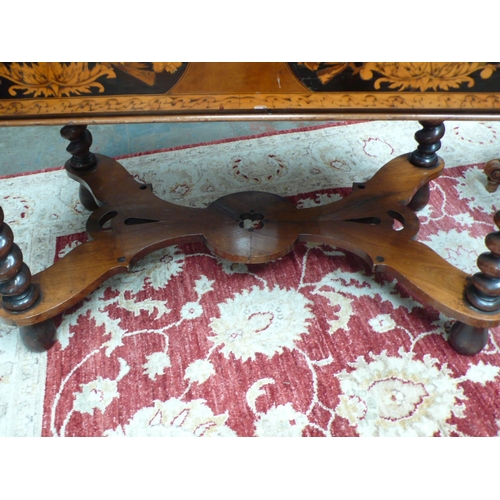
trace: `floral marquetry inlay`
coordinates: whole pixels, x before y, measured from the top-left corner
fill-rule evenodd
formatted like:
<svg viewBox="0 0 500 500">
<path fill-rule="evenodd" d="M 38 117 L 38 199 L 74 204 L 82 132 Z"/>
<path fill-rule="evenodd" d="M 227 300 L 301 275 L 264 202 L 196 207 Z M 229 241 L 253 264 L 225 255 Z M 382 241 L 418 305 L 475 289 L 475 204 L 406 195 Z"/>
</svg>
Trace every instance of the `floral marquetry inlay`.
<svg viewBox="0 0 500 500">
<path fill-rule="evenodd" d="M 65 96 L 76 95 L 90 92 L 93 88 L 101 92 L 105 89 L 103 85 L 95 80 L 101 77 L 115 77 L 114 69 L 101 63 L 90 69 L 88 63 L 70 63 L 66 64 L 58 63 L 13 63 L 9 65 L 2 63 L 0 67 L 0 76 L 14 83 L 9 89 L 9 94 L 13 96 L 22 95 L 29 95 L 35 97 Z"/>
<path fill-rule="evenodd" d="M 423 62 L 367 62 L 361 63 L 317 62 L 297 63 L 298 67 L 305 68 L 314 74 L 321 85 L 325 85 L 341 75 L 345 81 L 358 79 L 365 81 L 373 82 L 373 89 L 380 90 L 386 83 L 389 90 L 395 90 L 426 91 L 430 90 L 448 91 L 452 89 L 458 89 L 461 85 L 465 84 L 467 88 L 473 88 L 477 79 L 489 79 L 497 70 L 499 65 L 495 63 L 469 62 L 457 63 Z M 314 91 L 322 89 L 314 87 Z M 305 77 L 301 76 L 302 82 Z"/>
<path fill-rule="evenodd" d="M 118 70 L 149 86 L 153 86 L 156 81 L 156 75 L 165 72 L 172 74 L 176 73 L 183 63 L 130 63 L 126 62 L 114 63 L 108 63 L 100 62 L 96 63 L 76 62 L 64 63 L 58 62 L 36 63 L 15 62 L 11 63 L 0 63 L 0 84 L 2 79 L 11 84 L 8 88 L 9 96 L 44 97 L 67 97 L 77 95 L 105 92 L 105 84 L 111 79 L 116 79 Z"/>
<path fill-rule="evenodd" d="M 472 75 L 478 72 L 481 79 L 488 79 L 497 70 L 497 65 L 482 63 L 436 63 L 426 62 L 424 63 L 365 63 L 360 72 L 360 77 L 364 80 L 372 80 L 378 74 L 383 76 L 376 79 L 374 83 L 374 88 L 379 89 L 382 83 L 388 83 L 390 89 L 404 90 L 408 89 L 425 91 L 430 89 L 447 91 L 451 88 L 458 88 L 461 84 L 466 83 L 468 88 L 472 88 L 475 82 Z"/>
</svg>

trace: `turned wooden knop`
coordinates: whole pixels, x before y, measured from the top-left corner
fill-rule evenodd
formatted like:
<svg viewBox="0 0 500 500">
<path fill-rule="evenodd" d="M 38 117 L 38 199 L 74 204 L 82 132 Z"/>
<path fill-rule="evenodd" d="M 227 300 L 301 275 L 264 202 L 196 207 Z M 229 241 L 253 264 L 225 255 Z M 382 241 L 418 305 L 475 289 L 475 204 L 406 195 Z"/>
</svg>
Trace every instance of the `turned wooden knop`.
<svg viewBox="0 0 500 500">
<path fill-rule="evenodd" d="M 61 130 L 61 136 L 71 142 L 66 149 L 72 156 L 69 162 L 72 167 L 81 170 L 92 168 L 96 163 L 96 158 L 89 150 L 92 143 L 92 135 L 87 129 L 87 125 L 66 125 Z"/>
<path fill-rule="evenodd" d="M 445 127 L 442 121 L 425 121 L 419 121 L 423 128 L 415 133 L 415 139 L 419 145 L 415 151 L 410 155 L 410 162 L 417 167 L 428 168 L 434 167 L 438 161 L 438 157 L 436 153 L 441 147 L 441 139 L 445 132 Z"/>
</svg>

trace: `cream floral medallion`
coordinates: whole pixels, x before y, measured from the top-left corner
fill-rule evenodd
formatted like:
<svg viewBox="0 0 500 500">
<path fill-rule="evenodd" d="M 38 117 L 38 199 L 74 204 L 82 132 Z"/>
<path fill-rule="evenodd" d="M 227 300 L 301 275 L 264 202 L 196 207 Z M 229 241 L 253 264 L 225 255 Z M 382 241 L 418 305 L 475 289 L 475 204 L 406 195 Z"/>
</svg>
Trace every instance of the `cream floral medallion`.
<svg viewBox="0 0 500 500">
<path fill-rule="evenodd" d="M 243 360 L 254 359 L 257 353 L 261 353 L 269 357 L 282 352 L 284 348 L 294 349 L 296 342 L 300 340 L 301 336 L 308 333 L 308 323 L 314 317 L 309 308 L 311 303 L 300 293 L 294 290 L 287 290 L 277 287 L 271 290 L 252 287 L 219 304 L 220 317 L 213 319 L 209 326 L 214 335 L 210 336 L 215 345 L 220 347 L 224 355 L 228 357 L 232 354 L 235 358 Z"/>
<path fill-rule="evenodd" d="M 398 356 L 388 356 L 385 351 L 378 355 L 371 355 L 371 361 L 366 361 L 364 357 L 359 357 L 354 363 L 350 363 L 354 371 L 344 370 L 336 375 L 340 382 L 342 393 L 339 404 L 336 409 L 338 415 L 348 420 L 356 429 L 360 436 L 398 437 L 431 436 L 437 434 L 448 436 L 457 431 L 457 426 L 448 422 L 451 417 L 464 418 L 467 398 L 459 384 L 466 380 L 483 383 L 494 381 L 500 370 L 496 367 L 482 363 L 471 366 L 464 377 L 454 378 L 451 370 L 445 365 L 438 367 L 438 360 L 428 355 L 424 356 L 422 361 L 414 359 L 414 354 L 405 352 L 401 348 Z"/>
<path fill-rule="evenodd" d="M 186 402 L 173 398 L 166 401 L 155 401 L 153 406 L 141 409 L 135 414 L 128 424 L 113 430 L 106 431 L 105 435 L 111 437 L 115 436 L 142 437 L 235 437 L 236 433 L 225 425 L 228 415 L 215 415 L 202 399 Z"/>
<path fill-rule="evenodd" d="M 258 437 L 301 437 L 303 431 L 306 427 L 310 423 L 306 415 L 295 410 L 290 402 L 286 404 L 272 407 L 267 413 L 260 415 L 256 423 L 256 430 L 255 435 Z"/>
</svg>

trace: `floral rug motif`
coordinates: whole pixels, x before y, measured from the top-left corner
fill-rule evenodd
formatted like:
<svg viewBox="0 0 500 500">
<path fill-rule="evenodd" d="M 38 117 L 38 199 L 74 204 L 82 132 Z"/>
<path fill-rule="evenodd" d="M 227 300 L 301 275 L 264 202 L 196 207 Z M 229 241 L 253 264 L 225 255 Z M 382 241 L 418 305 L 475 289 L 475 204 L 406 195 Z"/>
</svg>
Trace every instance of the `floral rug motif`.
<svg viewBox="0 0 500 500">
<path fill-rule="evenodd" d="M 469 358 L 455 353 L 446 342 L 452 319 L 413 299 L 408 290 L 386 274 L 374 274 L 363 260 L 336 247 L 301 243 L 289 255 L 263 265 L 234 264 L 217 258 L 202 243 L 170 246 L 141 259 L 130 274 L 115 276 L 57 320 L 59 342 L 46 354 L 29 354 L 19 342 L 16 329 L 0 325 L 0 434 L 5 435 L 79 436 L 494 436 L 500 435 L 500 328 L 491 329 L 488 344 L 481 354 Z M 299 207 L 309 207 L 348 196 L 353 181 L 363 182 L 392 157 L 415 149 L 413 133 L 421 127 L 415 122 L 348 123 L 146 154 L 120 160 L 142 182 L 152 183 L 155 194 L 169 201 L 191 206 L 204 206 L 222 195 L 245 190 L 268 190 L 287 197 Z M 494 157 L 500 123 L 449 122 L 440 153 L 447 165 L 443 175 L 432 184 L 430 205 L 419 213 L 421 228 L 418 238 L 468 274 L 476 271 L 476 257 L 485 250 L 484 236 L 495 229 L 493 218 L 500 194 L 486 192 L 482 163 Z M 88 214 L 78 202 L 76 185 L 59 169 L 30 175 L 0 179 L 2 207 L 33 272 L 39 271 L 87 239 L 84 229 Z"/>
</svg>

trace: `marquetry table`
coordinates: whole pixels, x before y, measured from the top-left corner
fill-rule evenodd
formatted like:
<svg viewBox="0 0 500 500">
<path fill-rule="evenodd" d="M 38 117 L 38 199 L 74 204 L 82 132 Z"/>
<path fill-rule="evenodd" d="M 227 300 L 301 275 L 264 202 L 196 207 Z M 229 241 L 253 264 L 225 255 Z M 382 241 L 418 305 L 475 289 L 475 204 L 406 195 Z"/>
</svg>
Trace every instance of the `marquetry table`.
<svg viewBox="0 0 500 500">
<path fill-rule="evenodd" d="M 375 271 L 382 270 L 400 279 L 418 300 L 428 303 L 455 320 L 450 333 L 450 345 L 459 353 L 471 355 L 480 352 L 488 341 L 488 329 L 500 325 L 500 231 L 485 235 L 489 251 L 478 256 L 478 273 L 470 276 L 454 267 L 425 245 L 415 240 L 420 225 L 415 213 L 429 202 L 429 182 L 441 174 L 445 162 L 437 155 L 447 120 L 498 120 L 500 116 L 500 63 L 322 63 L 0 63 L 0 125 L 63 125 L 61 135 L 70 142 L 67 150 L 71 156 L 65 165 L 68 175 L 80 184 L 80 201 L 91 213 L 86 227 L 90 238 L 48 268 L 32 277 L 0 208 L 0 318 L 9 324 L 18 325 L 25 345 L 33 351 L 45 351 L 54 344 L 55 330 L 52 318 L 75 304 L 113 275 L 128 271 L 140 258 L 162 247 L 182 242 L 203 241 L 218 256 L 238 263 L 263 263 L 277 258 L 292 250 L 297 241 L 313 241 L 340 247 L 365 259 Z M 203 209 L 181 207 L 154 196 L 151 185 L 139 184 L 116 160 L 91 152 L 92 137 L 86 126 L 99 123 L 174 122 L 246 120 L 292 120 L 399 119 L 418 120 L 423 128 L 415 133 L 416 149 L 389 161 L 368 181 L 354 184 L 350 196 L 327 205 L 299 210 L 291 202 L 272 193 L 246 192 L 224 196 Z M 500 177 L 499 160 L 491 161 L 487 170 L 491 185 Z M 493 219 L 500 228 L 500 211 Z M 403 230 L 393 229 L 397 220 Z"/>
</svg>

